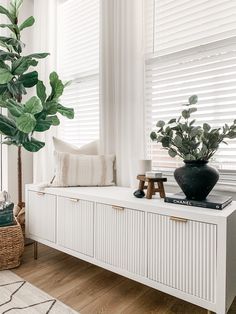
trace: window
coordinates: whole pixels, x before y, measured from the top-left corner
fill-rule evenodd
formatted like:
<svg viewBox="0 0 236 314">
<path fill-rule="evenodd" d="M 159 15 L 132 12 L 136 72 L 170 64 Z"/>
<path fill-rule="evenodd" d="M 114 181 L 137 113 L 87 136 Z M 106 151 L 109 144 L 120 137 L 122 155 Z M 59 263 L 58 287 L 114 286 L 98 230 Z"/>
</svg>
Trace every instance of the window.
<svg viewBox="0 0 236 314">
<path fill-rule="evenodd" d="M 199 96 L 198 110 L 193 116 L 199 124 L 207 122 L 215 126 L 221 126 L 225 123 L 231 123 L 236 117 L 236 1 L 218 0 L 213 1 L 205 0 L 194 1 L 190 0 L 146 0 L 146 30 L 147 34 L 146 49 L 146 106 L 147 110 L 146 119 L 147 138 L 158 120 L 168 121 L 173 117 L 178 116 L 181 111 L 181 104 L 185 103 L 189 96 L 195 94 Z M 215 166 L 227 175 L 228 171 L 236 170 L 236 140 L 230 140 L 228 147 L 223 143 L 213 160 Z M 159 144 L 153 144 L 148 139 L 148 155 L 153 161 L 154 168 L 171 170 L 179 166 L 180 161 L 169 157 L 166 151 L 161 148 Z"/>
<path fill-rule="evenodd" d="M 66 141 L 70 142 L 79 146 L 83 145 L 99 137 L 99 0 L 67 0 L 60 2 L 58 16 L 58 66 L 60 75 L 64 81 L 72 81 L 71 85 L 66 88 L 63 97 L 63 102 L 66 106 L 75 108 L 75 120 L 63 119 L 60 129 L 60 137 Z"/>
</svg>

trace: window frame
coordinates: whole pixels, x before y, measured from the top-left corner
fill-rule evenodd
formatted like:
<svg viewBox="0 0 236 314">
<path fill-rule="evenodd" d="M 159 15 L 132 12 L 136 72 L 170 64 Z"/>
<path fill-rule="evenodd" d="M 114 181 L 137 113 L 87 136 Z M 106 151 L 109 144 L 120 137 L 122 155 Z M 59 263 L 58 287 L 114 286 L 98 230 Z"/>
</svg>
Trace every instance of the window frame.
<svg viewBox="0 0 236 314">
<path fill-rule="evenodd" d="M 145 123 L 146 141 L 145 145 L 146 149 L 146 157 L 152 159 L 151 152 L 151 146 L 150 133 L 152 130 L 152 125 L 150 125 L 150 114 L 151 106 L 147 102 L 147 80 L 146 76 L 147 70 L 147 66 L 154 64 L 158 61 L 159 62 L 177 59 L 186 57 L 190 55 L 197 54 L 201 55 L 202 54 L 209 50 L 218 49 L 221 47 L 228 45 L 236 45 L 236 36 L 234 36 L 216 41 L 211 42 L 197 46 L 178 51 L 174 51 L 169 50 L 167 54 L 164 49 L 158 52 L 154 50 L 155 40 L 156 40 L 154 34 L 153 36 L 152 52 L 144 53 L 144 59 L 145 69 L 144 73 L 145 79 Z M 222 190 L 229 190 L 236 191 L 236 170 L 230 169 L 225 170 L 221 169 L 218 169 L 221 177 L 218 183 L 218 185 L 222 187 Z M 174 171 L 176 167 L 165 168 L 163 167 L 154 167 L 154 170 L 158 170 L 163 172 L 172 182 L 169 182 L 170 185 L 175 185 L 173 178 Z M 154 9 L 155 7 L 155 0 L 153 0 Z M 155 23 L 153 15 L 153 26 Z"/>
</svg>

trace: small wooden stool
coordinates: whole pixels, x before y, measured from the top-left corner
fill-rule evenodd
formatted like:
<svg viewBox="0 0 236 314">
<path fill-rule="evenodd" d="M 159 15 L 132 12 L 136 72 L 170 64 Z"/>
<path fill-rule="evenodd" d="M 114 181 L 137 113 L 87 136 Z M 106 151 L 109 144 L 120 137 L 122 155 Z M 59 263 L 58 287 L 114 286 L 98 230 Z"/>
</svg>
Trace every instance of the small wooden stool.
<svg viewBox="0 0 236 314">
<path fill-rule="evenodd" d="M 139 181 L 139 190 L 143 190 L 147 189 L 146 199 L 151 199 L 153 195 L 155 195 L 156 191 L 157 193 L 158 191 L 161 198 L 165 198 L 165 193 L 164 186 L 163 182 L 167 182 L 167 178 L 146 178 L 145 175 L 138 175 L 137 178 Z M 157 183 L 158 188 L 155 187 L 155 183 Z M 144 184 L 147 182 L 147 185 Z"/>
</svg>

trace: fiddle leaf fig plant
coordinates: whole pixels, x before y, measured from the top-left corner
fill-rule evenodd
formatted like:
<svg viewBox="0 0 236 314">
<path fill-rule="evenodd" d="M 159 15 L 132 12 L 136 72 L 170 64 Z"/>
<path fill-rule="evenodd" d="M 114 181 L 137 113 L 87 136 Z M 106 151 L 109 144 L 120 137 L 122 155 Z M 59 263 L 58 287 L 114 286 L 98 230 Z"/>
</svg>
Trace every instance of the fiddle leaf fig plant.
<svg viewBox="0 0 236 314">
<path fill-rule="evenodd" d="M 21 34 L 23 30 L 34 25 L 35 19 L 31 16 L 21 23 L 19 20 L 19 12 L 24 0 L 11 0 L 8 9 L 0 5 L 0 15 L 6 15 L 8 22 L 5 24 L 0 24 L 0 28 L 6 28 L 10 36 L 0 36 L 0 107 L 7 109 L 7 115 L 0 114 L 0 132 L 4 138 L 2 143 L 10 145 L 14 145 L 18 147 L 18 176 L 20 189 L 19 190 L 19 203 L 22 203 L 21 180 L 21 149 L 22 147 L 31 152 L 36 152 L 45 146 L 45 143 L 34 138 L 35 132 L 44 132 L 48 130 L 53 126 L 58 126 L 60 122 L 58 114 L 62 115 L 70 119 L 74 119 L 74 109 L 65 107 L 61 104 L 60 99 L 66 86 L 59 78 L 56 72 L 51 73 L 49 79 L 51 90 L 47 96 L 45 84 L 39 80 L 37 70 L 34 69 L 40 60 L 48 57 L 49 53 L 35 53 L 24 56 L 23 51 L 25 46 L 21 39 Z M 30 98 L 26 98 L 27 90 L 36 86 L 36 95 Z"/>
<path fill-rule="evenodd" d="M 150 136 L 152 140 L 158 143 L 161 143 L 162 147 L 168 151 L 169 156 L 173 158 L 178 156 L 184 160 L 208 160 L 215 154 L 221 143 L 227 144 L 226 140 L 236 138 L 236 119 L 231 125 L 225 124 L 223 127 L 215 128 L 206 123 L 202 125 L 196 125 L 196 121 L 190 117 L 198 109 L 193 105 L 196 105 L 198 101 L 197 95 L 194 95 L 189 98 L 188 103 L 184 104 L 184 109 L 179 117 L 171 119 L 169 122 L 162 121 L 158 121 L 156 125 L 158 130 L 151 132 Z"/>
</svg>

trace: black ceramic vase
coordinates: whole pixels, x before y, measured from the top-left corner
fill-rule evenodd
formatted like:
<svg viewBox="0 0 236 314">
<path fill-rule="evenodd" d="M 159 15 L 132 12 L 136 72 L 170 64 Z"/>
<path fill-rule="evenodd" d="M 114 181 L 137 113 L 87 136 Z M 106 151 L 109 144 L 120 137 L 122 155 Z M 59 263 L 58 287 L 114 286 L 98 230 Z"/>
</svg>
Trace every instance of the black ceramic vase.
<svg viewBox="0 0 236 314">
<path fill-rule="evenodd" d="M 205 199 L 213 188 L 219 179 L 219 175 L 218 171 L 214 168 L 207 165 L 208 161 L 194 160 L 184 160 L 185 165 L 175 170 L 174 175 L 175 179 L 182 190 L 186 196 L 187 199 L 192 200 L 198 200 L 200 201 Z"/>
</svg>

